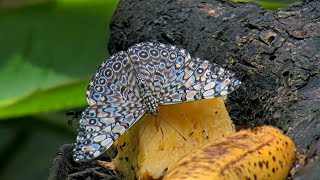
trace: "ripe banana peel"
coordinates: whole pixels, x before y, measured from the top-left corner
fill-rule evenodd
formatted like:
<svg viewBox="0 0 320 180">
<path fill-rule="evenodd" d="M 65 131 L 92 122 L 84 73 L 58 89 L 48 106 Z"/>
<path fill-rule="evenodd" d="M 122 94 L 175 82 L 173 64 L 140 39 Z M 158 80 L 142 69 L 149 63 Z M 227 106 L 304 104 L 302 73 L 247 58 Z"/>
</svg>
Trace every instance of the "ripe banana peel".
<svg viewBox="0 0 320 180">
<path fill-rule="evenodd" d="M 276 128 L 268 126 L 263 126 L 254 129 L 244 130 L 224 138 L 210 142 L 183 157 L 170 172 L 165 175 L 164 179 L 229 179 L 286 179 L 286 178 L 294 160 L 296 148 L 292 140 L 283 134 Z"/>
</svg>

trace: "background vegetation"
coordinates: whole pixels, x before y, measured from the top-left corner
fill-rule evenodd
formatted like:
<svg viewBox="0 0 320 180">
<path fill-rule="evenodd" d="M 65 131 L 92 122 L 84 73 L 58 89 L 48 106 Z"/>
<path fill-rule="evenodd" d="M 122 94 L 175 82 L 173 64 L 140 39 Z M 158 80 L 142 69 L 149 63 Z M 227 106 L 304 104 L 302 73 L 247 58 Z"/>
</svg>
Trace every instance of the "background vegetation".
<svg viewBox="0 0 320 180">
<path fill-rule="evenodd" d="M 52 160 L 59 146 L 68 143 L 74 143 L 76 134 L 76 123 L 69 127 L 65 113 L 69 110 L 86 107 L 85 93 L 88 82 L 101 62 L 108 57 L 107 46 L 109 31 L 109 22 L 119 0 L 4 0 L 0 0 L 0 160 L 0 179 L 47 179 Z M 269 1 L 261 1 L 265 7 L 272 9 L 283 7 L 291 1 Z"/>
</svg>

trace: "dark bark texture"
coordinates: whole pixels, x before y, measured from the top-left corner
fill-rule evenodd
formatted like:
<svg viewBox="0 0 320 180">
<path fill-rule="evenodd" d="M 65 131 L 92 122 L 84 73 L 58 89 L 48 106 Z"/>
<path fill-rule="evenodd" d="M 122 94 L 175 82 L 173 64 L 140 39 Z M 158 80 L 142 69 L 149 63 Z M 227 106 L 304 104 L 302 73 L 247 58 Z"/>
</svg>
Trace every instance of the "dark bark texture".
<svg viewBox="0 0 320 180">
<path fill-rule="evenodd" d="M 305 5 L 297 4 L 276 12 L 266 10 L 255 3 L 232 3 L 227 1 L 199 0 L 126 0 L 119 3 L 111 24 L 111 37 L 108 47 L 111 54 L 125 49 L 134 43 L 151 40 L 164 41 L 185 48 L 193 56 L 210 60 L 235 72 L 237 76 L 243 83 L 238 90 L 228 95 L 227 107 L 232 118 L 236 124 L 255 126 L 266 124 L 271 124 L 281 129 L 294 140 L 299 150 L 305 149 L 308 151 L 313 144 L 319 143 L 320 129 L 320 1 L 312 1 Z M 316 156 L 320 155 L 319 145 L 317 147 Z"/>
<path fill-rule="evenodd" d="M 64 179 L 73 180 L 93 180 L 97 179 L 102 180 L 100 179 L 111 180 L 118 180 L 121 178 L 112 170 L 99 165 L 98 161 L 90 161 L 82 163 L 77 163 L 72 160 L 74 144 L 63 144 L 59 149 L 54 159 L 49 173 L 48 180 L 66 180 Z M 111 159 L 108 155 L 104 154 L 98 159 L 107 162 L 111 162 Z"/>
</svg>

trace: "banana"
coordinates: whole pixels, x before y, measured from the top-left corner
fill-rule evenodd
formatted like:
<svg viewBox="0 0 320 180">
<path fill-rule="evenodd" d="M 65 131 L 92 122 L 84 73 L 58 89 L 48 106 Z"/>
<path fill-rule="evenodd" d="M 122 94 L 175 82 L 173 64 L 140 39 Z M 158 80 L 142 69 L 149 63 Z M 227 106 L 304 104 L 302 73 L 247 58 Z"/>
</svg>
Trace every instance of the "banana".
<svg viewBox="0 0 320 180">
<path fill-rule="evenodd" d="M 216 179 L 220 180 L 253 179 L 286 179 L 295 157 L 296 148 L 292 140 L 283 134 L 276 128 L 269 126 L 264 126 L 253 129 L 244 130 L 223 138 L 208 143 L 186 155 L 181 159 L 178 162 L 174 168 L 165 175 L 164 179 L 168 180 L 175 179 Z"/>
</svg>

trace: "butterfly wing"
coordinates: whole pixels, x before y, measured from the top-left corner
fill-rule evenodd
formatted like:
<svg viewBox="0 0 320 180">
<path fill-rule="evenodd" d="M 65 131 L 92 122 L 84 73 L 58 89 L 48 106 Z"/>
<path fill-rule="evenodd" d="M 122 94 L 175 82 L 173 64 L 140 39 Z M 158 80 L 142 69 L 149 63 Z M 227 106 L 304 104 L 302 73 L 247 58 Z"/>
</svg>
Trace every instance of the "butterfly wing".
<svg viewBox="0 0 320 180">
<path fill-rule="evenodd" d="M 77 141 L 74 151 L 74 161 L 82 161 L 89 160 L 98 156 L 109 148 L 115 140 L 145 114 L 146 110 L 140 99 L 139 90 L 136 84 L 136 76 L 134 68 L 128 56 L 125 52 L 121 51 L 112 56 L 101 65 L 92 79 L 87 90 L 87 100 L 90 106 L 83 111 L 78 132 Z"/>
<path fill-rule="evenodd" d="M 234 78 L 232 73 L 217 65 L 206 60 L 202 60 L 198 58 L 191 58 L 190 54 L 184 49 L 156 42 L 148 42 L 146 43 L 140 43 L 130 47 L 127 52 L 134 66 L 138 69 L 140 74 L 145 78 L 151 88 L 155 92 L 160 104 L 164 105 L 169 104 L 173 104 L 201 99 L 212 98 L 227 94 L 234 90 L 240 81 Z"/>
<path fill-rule="evenodd" d="M 116 103 L 112 103 L 104 105 L 94 105 L 87 108 L 83 111 L 82 116 L 80 120 L 80 125 L 78 131 L 77 142 L 74 149 L 74 155 L 73 157 L 76 162 L 87 161 L 99 156 L 109 148 L 113 143 L 119 137 L 138 120 L 145 114 L 146 110 L 143 105 L 136 102 L 127 101 L 127 102 Z"/>
<path fill-rule="evenodd" d="M 132 101 L 135 102 L 139 100 L 139 89 L 134 85 L 136 84 L 135 77 L 135 73 L 134 68 L 128 56 L 124 51 L 120 51 L 112 56 L 108 59 L 102 63 L 102 64 L 98 69 L 95 75 L 92 79 L 87 89 L 86 97 L 89 105 L 99 105 L 114 102 Z"/>
<path fill-rule="evenodd" d="M 171 79 L 176 79 L 177 73 L 183 71 L 184 67 L 187 62 L 191 61 L 191 57 L 187 51 L 181 48 L 157 42 L 143 42 L 132 46 L 126 51 L 129 56 L 132 63 L 138 71 L 141 76 L 142 76 L 149 87 L 156 95 L 156 98 L 160 99 L 161 97 L 176 91 L 180 86 L 174 87 L 176 86 L 171 87 L 168 83 Z"/>
<path fill-rule="evenodd" d="M 177 72 L 177 76 L 175 78 L 171 78 L 167 83 L 168 87 L 168 91 L 160 98 L 160 104 L 172 104 L 203 99 L 215 98 L 221 96 L 226 95 L 233 91 L 241 82 L 234 77 L 234 74 L 217 65 L 206 60 L 202 60 L 198 58 L 193 58 L 184 65 L 184 69 Z"/>
</svg>

